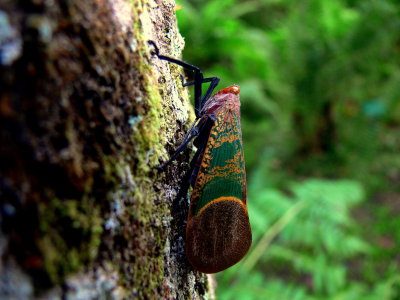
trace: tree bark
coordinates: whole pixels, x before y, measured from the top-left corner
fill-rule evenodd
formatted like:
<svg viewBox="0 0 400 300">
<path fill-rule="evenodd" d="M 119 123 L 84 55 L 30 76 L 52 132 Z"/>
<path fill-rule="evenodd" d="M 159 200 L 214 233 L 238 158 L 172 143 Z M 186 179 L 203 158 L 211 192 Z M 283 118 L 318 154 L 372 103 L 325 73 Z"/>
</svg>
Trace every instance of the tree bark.
<svg viewBox="0 0 400 300">
<path fill-rule="evenodd" d="M 160 60 L 152 54 L 148 40 L 154 41 L 165 55 L 180 57 L 183 41 L 176 27 L 175 4 L 172 0 L 67 0 L 53 1 L 35 0 L 19 1 L 3 0 L 0 4 L 0 218 L 1 225 L 0 246 L 0 299 L 193 299 L 213 297 L 208 278 L 203 274 L 193 271 L 184 254 L 184 234 L 188 203 L 174 203 L 182 175 L 188 168 L 190 150 L 185 151 L 166 173 L 158 173 L 154 167 L 165 161 L 182 139 L 193 117 L 187 94 L 180 81 L 181 68 Z"/>
</svg>

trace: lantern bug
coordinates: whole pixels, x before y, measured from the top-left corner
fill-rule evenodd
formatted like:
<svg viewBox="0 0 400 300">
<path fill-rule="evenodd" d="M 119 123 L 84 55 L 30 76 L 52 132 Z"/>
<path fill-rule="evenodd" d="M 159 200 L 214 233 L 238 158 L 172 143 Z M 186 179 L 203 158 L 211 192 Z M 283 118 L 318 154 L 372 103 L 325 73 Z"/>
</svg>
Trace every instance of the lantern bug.
<svg viewBox="0 0 400 300">
<path fill-rule="evenodd" d="M 214 273 L 224 270 L 238 262 L 247 252 L 250 248 L 252 237 L 247 208 L 247 196 L 246 177 L 241 134 L 240 113 L 239 86 L 235 85 L 224 88 L 212 96 L 213 91 L 219 82 L 219 78 L 215 77 L 204 78 L 201 69 L 189 63 L 166 56 L 160 54 L 157 46 L 151 42 L 158 58 L 175 64 L 194 72 L 194 80 L 182 84 L 186 86 L 194 85 L 195 114 L 197 118 L 190 128 L 183 141 L 168 161 L 157 169 L 164 171 L 187 146 L 190 141 L 194 139 L 193 144 L 198 148 L 191 162 L 189 171 L 178 195 L 186 196 L 189 186 L 193 187 L 186 229 L 185 249 L 188 260 L 195 269 L 204 273 Z M 203 83 L 210 83 L 206 92 L 202 96 L 202 87 Z"/>
</svg>

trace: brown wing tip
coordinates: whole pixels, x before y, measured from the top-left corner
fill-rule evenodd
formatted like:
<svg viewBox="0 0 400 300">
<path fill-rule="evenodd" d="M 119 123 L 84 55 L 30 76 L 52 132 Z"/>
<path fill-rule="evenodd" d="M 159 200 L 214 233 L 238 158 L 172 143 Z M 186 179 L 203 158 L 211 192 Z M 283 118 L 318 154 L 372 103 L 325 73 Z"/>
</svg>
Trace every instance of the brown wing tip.
<svg viewBox="0 0 400 300">
<path fill-rule="evenodd" d="M 188 220 L 186 232 L 186 255 L 193 268 L 204 273 L 214 273 L 222 271 L 237 263 L 248 251 L 251 245 L 252 235 L 247 210 L 243 205 L 235 201 L 220 201 L 209 206 L 199 214 Z"/>
<path fill-rule="evenodd" d="M 224 88 L 215 94 L 228 94 L 232 93 L 238 95 L 240 92 L 240 86 L 237 85 L 234 85 Z"/>
</svg>

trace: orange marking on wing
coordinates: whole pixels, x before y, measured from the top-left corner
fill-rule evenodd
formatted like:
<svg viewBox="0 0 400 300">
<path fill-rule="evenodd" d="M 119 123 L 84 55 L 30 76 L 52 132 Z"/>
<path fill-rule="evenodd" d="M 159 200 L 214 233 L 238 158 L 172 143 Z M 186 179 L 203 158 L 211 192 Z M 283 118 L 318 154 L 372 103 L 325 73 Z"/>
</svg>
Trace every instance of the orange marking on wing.
<svg viewBox="0 0 400 300">
<path fill-rule="evenodd" d="M 207 144 L 200 166 L 200 170 L 198 174 L 191 199 L 197 199 L 201 195 L 203 187 L 212 180 L 217 177 L 229 177 L 244 173 L 243 166 L 244 157 L 243 157 L 243 149 L 238 149 L 238 152 L 231 159 L 227 159 L 224 166 L 214 166 L 211 170 L 210 165 L 216 149 L 226 143 L 233 143 L 236 141 L 241 141 L 241 135 L 240 124 L 238 118 L 240 118 L 240 108 L 232 104 L 228 104 L 219 111 L 216 122 L 211 130 Z M 232 132 L 238 133 L 240 134 L 231 134 Z"/>
<path fill-rule="evenodd" d="M 196 186 L 203 187 L 211 180 L 216 177 L 225 177 L 230 175 L 228 174 L 238 174 L 243 172 L 242 167 L 239 162 L 243 162 L 243 150 L 239 151 L 230 159 L 225 162 L 226 166 L 217 166 L 211 169 L 209 167 L 216 149 L 226 143 L 233 143 L 238 140 L 241 141 L 241 137 L 239 125 L 237 121 L 235 121 L 234 115 L 241 112 L 236 112 L 237 108 L 232 105 L 227 105 L 227 107 L 219 111 L 215 124 L 210 133 L 205 152 L 204 152 L 202 161 L 200 164 L 200 171 L 196 180 Z M 202 192 L 201 188 L 199 189 L 194 189 L 193 198 L 199 196 Z M 231 134 L 231 132 L 239 132 L 239 134 Z"/>
</svg>

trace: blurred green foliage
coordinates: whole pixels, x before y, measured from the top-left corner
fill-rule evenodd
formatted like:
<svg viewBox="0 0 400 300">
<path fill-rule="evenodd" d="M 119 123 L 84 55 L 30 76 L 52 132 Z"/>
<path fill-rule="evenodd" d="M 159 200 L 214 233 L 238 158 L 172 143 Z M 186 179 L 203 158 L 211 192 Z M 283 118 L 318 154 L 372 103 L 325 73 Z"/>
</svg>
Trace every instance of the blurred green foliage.
<svg viewBox="0 0 400 300">
<path fill-rule="evenodd" d="M 218 298 L 223 299 L 268 299 L 272 300 L 297 299 L 374 299 L 400 299 L 400 20 L 400 2 L 396 0 L 299 0 L 179 0 L 181 9 L 177 11 L 180 29 L 186 40 L 184 59 L 203 68 L 206 76 L 220 76 L 222 87 L 234 84 L 241 85 L 242 122 L 249 187 L 249 212 L 254 233 L 253 245 L 248 255 L 236 266 L 218 275 Z"/>
</svg>

